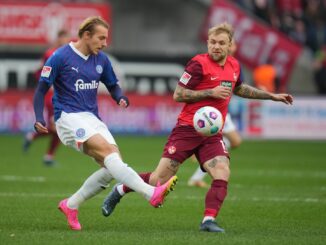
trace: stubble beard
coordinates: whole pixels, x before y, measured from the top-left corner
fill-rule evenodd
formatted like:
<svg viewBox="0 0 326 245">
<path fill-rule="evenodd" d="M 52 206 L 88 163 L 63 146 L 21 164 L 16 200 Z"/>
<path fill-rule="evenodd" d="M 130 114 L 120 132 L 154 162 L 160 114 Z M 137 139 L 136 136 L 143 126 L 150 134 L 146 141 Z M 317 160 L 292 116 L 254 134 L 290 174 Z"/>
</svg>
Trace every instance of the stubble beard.
<svg viewBox="0 0 326 245">
<path fill-rule="evenodd" d="M 225 56 L 224 55 L 210 54 L 210 56 L 216 63 L 217 61 L 217 63 L 222 61 L 223 59 L 224 61 Z"/>
</svg>

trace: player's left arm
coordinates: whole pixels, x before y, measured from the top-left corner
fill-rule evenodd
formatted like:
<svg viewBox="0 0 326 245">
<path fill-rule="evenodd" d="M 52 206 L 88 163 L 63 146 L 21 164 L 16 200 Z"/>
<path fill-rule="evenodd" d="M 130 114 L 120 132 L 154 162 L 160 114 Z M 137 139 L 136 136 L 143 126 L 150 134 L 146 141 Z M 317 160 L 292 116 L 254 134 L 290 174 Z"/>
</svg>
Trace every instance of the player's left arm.
<svg viewBox="0 0 326 245">
<path fill-rule="evenodd" d="M 115 84 L 110 86 L 110 85 L 105 84 L 106 87 L 111 95 L 111 96 L 117 103 L 119 105 L 125 108 L 129 106 L 130 103 L 128 97 L 124 96 L 122 91 L 121 88 L 118 83 Z"/>
<path fill-rule="evenodd" d="M 234 88 L 233 92 L 234 94 L 244 98 L 256 99 L 265 100 L 269 100 L 278 101 L 282 102 L 286 104 L 292 104 L 293 102 L 293 96 L 289 94 L 285 93 L 276 94 L 261 90 L 246 84 L 240 84 L 240 85 Z"/>
<path fill-rule="evenodd" d="M 116 76 L 110 61 L 108 57 L 105 57 L 104 70 L 102 74 L 101 80 L 106 87 L 109 92 L 111 96 L 116 102 L 118 105 L 125 108 L 129 106 L 130 104 L 128 97 L 124 95 L 122 90 L 118 83 L 118 80 Z"/>
</svg>

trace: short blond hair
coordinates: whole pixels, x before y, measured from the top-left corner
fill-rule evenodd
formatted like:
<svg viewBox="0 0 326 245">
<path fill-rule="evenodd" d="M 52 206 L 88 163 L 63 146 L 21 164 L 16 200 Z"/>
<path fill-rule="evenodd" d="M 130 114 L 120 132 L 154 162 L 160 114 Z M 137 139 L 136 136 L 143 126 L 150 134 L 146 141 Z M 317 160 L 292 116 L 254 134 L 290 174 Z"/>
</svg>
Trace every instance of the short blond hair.
<svg viewBox="0 0 326 245">
<path fill-rule="evenodd" d="M 89 31 L 91 35 L 93 35 L 95 31 L 95 27 L 98 25 L 100 25 L 108 29 L 109 29 L 110 26 L 109 25 L 102 17 L 98 16 L 93 16 L 86 18 L 80 25 L 78 33 L 79 38 L 81 38 L 84 32 Z"/>
<path fill-rule="evenodd" d="M 221 33 L 226 33 L 229 37 L 230 42 L 232 42 L 233 38 L 234 31 L 232 26 L 229 23 L 225 22 L 224 23 L 217 25 L 213 27 L 208 30 L 208 37 L 213 34 L 214 35 L 220 34 Z"/>
</svg>

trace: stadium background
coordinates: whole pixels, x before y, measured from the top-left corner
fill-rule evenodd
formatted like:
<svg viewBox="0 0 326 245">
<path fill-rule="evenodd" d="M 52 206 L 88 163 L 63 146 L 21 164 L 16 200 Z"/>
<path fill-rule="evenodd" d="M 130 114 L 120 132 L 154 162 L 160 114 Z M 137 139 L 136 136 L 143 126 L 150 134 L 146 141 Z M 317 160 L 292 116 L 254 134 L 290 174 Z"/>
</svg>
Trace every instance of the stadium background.
<svg viewBox="0 0 326 245">
<path fill-rule="evenodd" d="M 241 5 L 234 1 L 152 1 L 140 0 L 136 1 L 78 1 L 74 2 L 64 1 L 43 2 L 37 1 L 27 1 L 23 2 L 1 1 L 0 38 L 0 104 L 2 109 L 0 113 L 0 132 L 19 133 L 31 130 L 33 123 L 33 117 L 31 100 L 35 82 L 32 75 L 39 65 L 41 53 L 51 44 L 58 30 L 64 27 L 72 32 L 72 36 L 76 36 L 76 30 L 81 19 L 92 14 L 104 16 L 112 25 L 112 38 L 107 52 L 111 55 L 125 91 L 133 96 L 132 102 L 134 106 L 130 108 L 128 115 L 136 120 L 124 120 L 123 115 L 107 101 L 105 96 L 101 97 L 100 104 L 101 111 L 108 112 L 103 118 L 113 132 L 126 133 L 166 134 L 175 123 L 175 119 L 181 107 L 172 102 L 171 94 L 186 62 L 197 53 L 206 52 L 205 35 L 209 26 L 227 20 L 235 26 L 238 50 L 236 55 L 242 63 L 245 71 L 245 80 L 252 84 L 252 69 L 271 59 L 281 79 L 281 91 L 292 93 L 296 98 L 295 108 L 285 108 L 281 104 L 273 108 L 267 103 L 234 99 L 230 110 L 238 127 L 245 138 L 291 138 L 326 139 L 326 106 L 321 93 L 317 88 L 314 79 L 314 66 L 316 53 L 324 47 L 326 38 L 325 25 L 317 28 L 313 26 L 313 20 L 320 18 L 320 13 L 316 12 L 314 17 L 307 9 L 310 1 L 302 1 L 302 5 L 289 7 L 287 3 L 293 4 L 301 1 L 256 1 L 266 3 L 269 8 L 259 10 L 254 1 L 238 1 Z M 292 18 L 292 22 L 281 23 L 279 29 L 271 25 L 272 20 L 259 18 L 262 10 L 270 18 L 277 14 L 280 22 L 285 18 Z M 307 25 L 305 33 L 297 33 L 296 23 L 300 10 L 302 19 Z M 297 38 L 298 34 L 305 35 L 304 40 Z M 142 101 L 152 101 L 145 105 Z M 110 111 L 105 107 L 110 105 Z"/>
<path fill-rule="evenodd" d="M 318 90 L 314 79 L 316 58 L 326 44 L 325 1 L 275 0 L 245 0 L 241 1 L 205 0 L 167 0 L 55 1 L 0 1 L 0 158 L 0 196 L 1 204 L 0 237 L 4 244 L 25 242 L 33 234 L 30 244 L 55 241 L 59 243 L 98 243 L 111 240 L 112 244 L 165 244 L 161 233 L 171 236 L 165 241 L 181 244 L 197 244 L 204 240 L 209 244 L 217 241 L 213 236 L 206 237 L 195 232 L 201 216 L 201 206 L 191 200 L 195 198 L 202 204 L 205 191 L 195 189 L 192 195 L 184 183 L 196 167 L 187 163 L 180 174 L 181 182 L 175 196 L 159 215 L 148 209 L 140 198 L 132 197 L 134 207 L 123 203 L 125 209 L 130 211 L 113 217 L 112 223 L 98 218 L 98 207 L 104 195 L 85 205 L 89 216 L 86 234 L 76 237 L 67 232 L 55 210 L 49 213 L 55 218 L 49 220 L 43 211 L 35 217 L 31 210 L 40 205 L 54 209 L 53 203 L 77 188 L 89 173 L 96 168 L 83 156 L 63 147 L 59 150 L 58 157 L 60 164 L 57 168 L 47 169 L 39 163 L 47 141 L 36 142 L 28 156 L 21 152 L 22 135 L 33 128 L 34 118 L 32 104 L 33 89 L 36 85 L 32 75 L 40 64 L 40 57 L 49 46 L 57 31 L 64 27 L 74 32 L 82 19 L 90 15 L 101 15 L 112 24 L 111 43 L 106 51 L 111 58 L 125 91 L 130 97 L 132 105 L 127 111 L 122 111 L 111 102 L 102 87 L 99 102 L 101 116 L 115 135 L 126 159 L 137 171 L 152 169 L 159 157 L 167 134 L 173 126 L 181 107 L 172 100 L 172 92 L 187 60 L 196 54 L 206 51 L 205 33 L 210 25 L 226 20 L 234 24 L 239 48 L 236 55 L 242 63 L 245 70 L 245 80 L 252 84 L 252 69 L 271 58 L 282 78 L 282 90 L 295 95 L 294 105 L 290 107 L 267 102 L 232 99 L 230 111 L 239 130 L 245 141 L 239 150 L 232 153 L 234 187 L 230 189 L 229 198 L 222 213 L 223 222 L 233 235 L 221 238 L 223 243 L 232 244 L 236 242 L 264 244 L 286 243 L 307 244 L 322 244 L 326 237 L 325 229 L 326 175 L 325 161 L 326 119 L 326 102 L 323 91 Z M 151 220 L 153 214 L 164 224 L 174 223 L 171 227 L 163 231 Z M 147 224 L 139 228 L 139 217 L 130 210 L 135 210 Z M 121 232 L 121 227 L 128 227 L 130 233 Z M 182 201 L 183 195 L 189 203 L 186 208 Z M 305 25 L 303 30 L 298 27 L 301 20 Z M 250 188 L 251 197 L 244 194 Z M 170 213 L 181 215 L 179 219 Z M 283 231 L 290 235 L 284 237 Z M 87 220 L 87 214 L 82 219 Z"/>
</svg>

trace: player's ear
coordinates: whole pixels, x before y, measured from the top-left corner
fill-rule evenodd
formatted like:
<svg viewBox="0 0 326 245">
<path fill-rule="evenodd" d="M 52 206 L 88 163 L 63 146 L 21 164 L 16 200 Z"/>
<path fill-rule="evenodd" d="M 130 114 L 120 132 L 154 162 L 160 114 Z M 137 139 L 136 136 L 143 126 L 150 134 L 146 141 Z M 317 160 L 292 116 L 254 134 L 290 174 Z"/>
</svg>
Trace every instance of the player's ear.
<svg viewBox="0 0 326 245">
<path fill-rule="evenodd" d="M 89 31 L 85 31 L 84 34 L 83 34 L 86 39 L 92 38 L 91 37 L 91 32 Z"/>
</svg>

